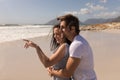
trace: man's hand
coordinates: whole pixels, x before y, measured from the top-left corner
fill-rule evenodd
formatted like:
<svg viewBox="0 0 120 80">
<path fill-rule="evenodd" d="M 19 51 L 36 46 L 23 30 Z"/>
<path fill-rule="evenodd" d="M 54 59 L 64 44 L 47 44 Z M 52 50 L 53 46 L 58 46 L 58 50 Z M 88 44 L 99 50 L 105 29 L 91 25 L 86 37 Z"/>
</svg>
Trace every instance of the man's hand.
<svg viewBox="0 0 120 80">
<path fill-rule="evenodd" d="M 48 74 L 52 77 L 53 76 L 52 72 L 53 68 L 52 66 L 47 68 Z"/>
</svg>

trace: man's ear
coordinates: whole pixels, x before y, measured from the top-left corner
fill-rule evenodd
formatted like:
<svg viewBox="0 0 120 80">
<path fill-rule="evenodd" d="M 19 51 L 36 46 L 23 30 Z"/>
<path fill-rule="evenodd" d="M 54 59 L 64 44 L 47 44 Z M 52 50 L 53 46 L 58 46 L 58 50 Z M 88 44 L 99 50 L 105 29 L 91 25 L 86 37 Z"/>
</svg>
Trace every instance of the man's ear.
<svg viewBox="0 0 120 80">
<path fill-rule="evenodd" d="M 75 31 L 75 26 L 71 26 L 71 31 L 74 35 Z"/>
<path fill-rule="evenodd" d="M 71 30 L 75 30 L 75 26 L 71 26 Z"/>
</svg>

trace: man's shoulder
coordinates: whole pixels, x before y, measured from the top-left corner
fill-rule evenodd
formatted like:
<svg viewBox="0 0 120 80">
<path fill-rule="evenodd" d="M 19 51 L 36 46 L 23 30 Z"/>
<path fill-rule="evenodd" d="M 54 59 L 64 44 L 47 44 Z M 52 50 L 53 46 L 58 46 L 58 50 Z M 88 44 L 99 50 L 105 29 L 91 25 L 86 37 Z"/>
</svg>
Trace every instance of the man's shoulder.
<svg viewBox="0 0 120 80">
<path fill-rule="evenodd" d="M 72 43 L 71 42 L 71 46 L 78 46 L 83 44 L 81 40 L 79 39 L 74 39 Z"/>
</svg>

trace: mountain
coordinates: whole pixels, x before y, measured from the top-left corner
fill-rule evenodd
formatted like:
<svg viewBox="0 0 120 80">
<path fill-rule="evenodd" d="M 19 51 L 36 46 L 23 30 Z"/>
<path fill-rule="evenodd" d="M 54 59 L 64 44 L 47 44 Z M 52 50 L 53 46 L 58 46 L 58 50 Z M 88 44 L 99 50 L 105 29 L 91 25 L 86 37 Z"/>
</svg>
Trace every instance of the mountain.
<svg viewBox="0 0 120 80">
<path fill-rule="evenodd" d="M 118 18 L 113 19 L 113 22 L 120 22 L 120 16 L 116 17 Z"/>
<path fill-rule="evenodd" d="M 120 16 L 117 16 L 119 17 L 106 19 L 100 18 L 102 19 L 99 18 L 89 19 L 83 22 L 85 24 L 98 24 L 102 23 L 115 22 L 120 22 Z"/>
<path fill-rule="evenodd" d="M 117 16 L 119 17 L 106 19 L 100 18 L 95 18 L 87 19 L 86 21 L 82 22 L 80 20 L 80 25 L 84 25 L 95 24 L 105 23 L 112 22 L 120 22 L 120 16 Z M 54 25 L 59 23 L 60 22 L 56 19 L 54 19 L 50 20 L 50 21 L 45 24 L 47 25 Z"/>
<path fill-rule="evenodd" d="M 54 20 L 51 20 L 44 24 L 47 25 L 54 25 L 59 23 L 60 22 L 56 19 L 52 19 Z M 86 25 L 82 22 L 80 22 L 80 25 Z"/>
<path fill-rule="evenodd" d="M 106 19 L 89 19 L 83 22 L 85 24 L 92 24 L 105 23 L 106 21 Z"/>
<path fill-rule="evenodd" d="M 53 19 L 44 24 L 49 25 L 54 25 L 59 23 L 60 22 L 56 19 Z"/>
</svg>

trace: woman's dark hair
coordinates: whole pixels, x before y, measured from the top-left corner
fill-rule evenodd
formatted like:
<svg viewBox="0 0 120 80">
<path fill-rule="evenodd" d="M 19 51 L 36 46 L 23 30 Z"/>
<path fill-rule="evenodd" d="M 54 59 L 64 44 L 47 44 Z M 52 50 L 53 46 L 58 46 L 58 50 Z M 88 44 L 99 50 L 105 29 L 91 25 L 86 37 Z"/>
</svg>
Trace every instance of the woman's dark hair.
<svg viewBox="0 0 120 80">
<path fill-rule="evenodd" d="M 53 33 L 54 28 L 60 28 L 59 24 L 55 25 L 54 25 L 52 29 L 52 36 L 50 44 L 50 50 L 52 51 L 56 49 L 59 45 L 54 37 L 54 31 Z"/>
<path fill-rule="evenodd" d="M 59 45 L 54 37 L 54 31 L 53 33 L 54 28 L 60 28 L 60 25 L 58 24 L 56 25 L 54 25 L 52 29 L 52 36 L 50 44 L 50 50 L 52 51 L 56 49 Z M 64 38 L 64 42 L 65 42 L 70 45 L 71 43 L 71 41 L 66 38 Z"/>
</svg>

